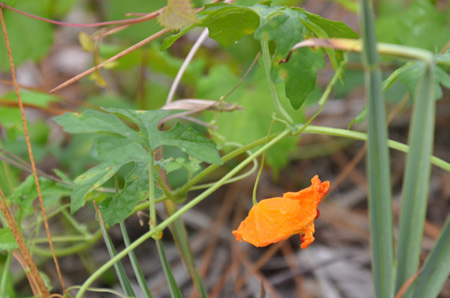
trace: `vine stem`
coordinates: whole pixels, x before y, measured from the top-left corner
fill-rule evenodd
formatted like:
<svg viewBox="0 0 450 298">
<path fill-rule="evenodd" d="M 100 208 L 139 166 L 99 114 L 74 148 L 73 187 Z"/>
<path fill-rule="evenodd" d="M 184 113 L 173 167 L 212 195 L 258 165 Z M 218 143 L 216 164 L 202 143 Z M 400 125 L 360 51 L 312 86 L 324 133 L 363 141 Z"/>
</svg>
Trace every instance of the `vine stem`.
<svg viewBox="0 0 450 298">
<path fill-rule="evenodd" d="M 290 124 L 294 124 L 294 122 L 290 116 L 281 104 L 278 93 L 274 84 L 270 76 L 270 71 L 272 63 L 272 60 L 270 56 L 269 46 L 267 41 L 262 41 L 261 46 L 265 71 L 268 83 L 274 103 L 276 109 L 281 116 Z"/>
<path fill-rule="evenodd" d="M 362 53 L 362 40 L 354 39 L 335 38 L 323 39 L 312 38 L 301 41 L 292 47 L 291 52 L 302 47 L 312 47 L 329 48 Z M 433 52 L 426 50 L 407 46 L 385 43 L 377 43 L 377 53 L 384 55 L 390 55 L 407 58 L 420 60 L 425 62 L 428 64 L 432 63 L 433 59 Z M 448 65 L 449 63 L 445 61 L 438 61 Z"/>
<path fill-rule="evenodd" d="M 208 36 L 209 32 L 207 28 L 205 28 L 189 52 L 179 70 L 172 84 L 166 101 L 166 105 L 171 102 L 172 102 L 174 95 L 183 75 L 189 64 L 192 60 L 196 52 L 197 52 L 201 45 Z"/>
<path fill-rule="evenodd" d="M 155 189 L 154 168 L 154 158 L 153 153 L 152 151 L 148 167 L 149 175 L 149 204 L 150 224 L 150 230 L 153 230 L 156 226 L 156 210 L 155 193 Z"/>
<path fill-rule="evenodd" d="M 98 278 L 115 263 L 127 255 L 129 251 L 133 250 L 136 248 L 148 239 L 160 233 L 174 221 L 187 211 L 199 203 L 221 186 L 230 178 L 235 175 L 253 160 L 282 139 L 291 133 L 291 129 L 286 129 L 262 147 L 248 157 L 223 177 L 216 183 L 208 189 L 185 205 L 161 223 L 154 229 L 146 233 L 136 240 L 129 246 L 124 249 L 113 258 L 104 264 L 87 279 L 81 287 L 75 298 L 81 298 L 92 283 Z"/>
<path fill-rule="evenodd" d="M 264 166 L 266 154 L 266 151 L 262 154 L 261 163 L 259 171 L 258 171 L 254 186 L 252 196 L 252 200 L 253 206 L 256 206 L 257 204 L 256 193 L 260 178 Z M 269 129 L 268 133 L 268 137 L 270 136 L 275 119 L 272 119 Z"/>
</svg>

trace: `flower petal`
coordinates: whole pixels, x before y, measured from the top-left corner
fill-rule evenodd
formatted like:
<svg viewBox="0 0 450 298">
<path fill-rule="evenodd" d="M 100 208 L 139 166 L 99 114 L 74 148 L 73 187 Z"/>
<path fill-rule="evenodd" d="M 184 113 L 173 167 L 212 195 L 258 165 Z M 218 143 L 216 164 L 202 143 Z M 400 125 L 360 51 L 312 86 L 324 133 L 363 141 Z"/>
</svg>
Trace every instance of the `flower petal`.
<svg viewBox="0 0 450 298">
<path fill-rule="evenodd" d="M 238 241 L 245 241 L 252 244 L 257 247 L 261 247 L 284 240 L 295 234 L 300 234 L 302 241 L 301 247 L 305 248 L 314 241 L 313 233 L 315 232 L 314 221 L 317 215 L 317 207 L 323 197 L 328 191 L 331 184 L 327 181 L 322 183 L 316 174 L 311 181 L 311 186 L 298 192 L 290 192 L 283 194 L 282 198 L 279 197 L 267 199 L 261 201 L 251 209 L 248 216 L 233 233 Z"/>
</svg>

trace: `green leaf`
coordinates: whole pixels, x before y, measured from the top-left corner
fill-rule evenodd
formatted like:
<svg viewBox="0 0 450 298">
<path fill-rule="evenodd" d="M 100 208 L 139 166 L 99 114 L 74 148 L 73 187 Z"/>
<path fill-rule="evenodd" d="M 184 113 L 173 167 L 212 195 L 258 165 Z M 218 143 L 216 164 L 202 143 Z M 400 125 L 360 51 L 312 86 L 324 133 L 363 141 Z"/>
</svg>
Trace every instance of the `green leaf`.
<svg viewBox="0 0 450 298">
<path fill-rule="evenodd" d="M 9 199 L 12 202 L 16 203 L 20 207 L 22 211 L 25 216 L 33 214 L 34 210 L 33 206 L 33 202 L 38 196 L 36 187 L 34 177 L 33 175 L 29 175 L 18 187 L 16 187 L 13 193 Z M 59 199 L 65 196 L 69 196 L 73 190 L 71 186 L 64 185 L 48 179 L 47 178 L 39 177 L 39 181 L 42 195 L 44 202 L 44 206 L 47 207 L 53 206 L 59 203 Z"/>
<path fill-rule="evenodd" d="M 164 39 L 160 49 L 161 49 L 161 51 L 165 50 L 172 46 L 173 43 L 188 32 L 192 29 L 198 26 L 196 25 L 198 24 L 194 24 L 180 30 L 180 31 L 174 34 L 169 36 Z"/>
<path fill-rule="evenodd" d="M 348 127 L 349 131 L 355 123 L 358 124 L 362 123 L 367 117 L 367 106 L 365 105 L 358 115 L 351 121 Z"/>
<path fill-rule="evenodd" d="M 309 12 L 303 9 L 299 8 L 293 8 L 291 9 L 300 11 L 306 15 L 310 22 L 318 26 L 325 31 L 330 38 L 342 38 L 357 39 L 360 37 L 352 29 L 345 24 L 341 22 L 332 21 L 324 18 L 320 16 Z"/>
<path fill-rule="evenodd" d="M 66 132 L 74 134 L 79 133 L 96 133 L 96 132 L 117 134 L 137 141 L 138 137 L 137 132 L 127 126 L 115 116 L 97 111 L 91 110 L 87 110 L 81 114 L 73 113 L 67 113 L 53 118 L 54 121 L 63 127 Z"/>
<path fill-rule="evenodd" d="M 329 38 L 328 34 L 320 27 L 314 23 L 311 22 L 307 20 L 301 20 L 303 24 L 304 24 L 306 28 L 319 38 L 325 39 Z M 338 66 L 342 59 L 342 51 L 337 51 L 333 49 L 327 48 L 321 50 L 325 52 L 326 52 L 335 71 L 338 67 Z"/>
<path fill-rule="evenodd" d="M 166 173 L 169 173 L 177 170 L 181 168 L 185 168 L 188 173 L 189 178 L 190 177 L 201 169 L 200 163 L 202 163 L 197 159 L 191 159 L 187 160 L 183 157 L 179 157 L 174 160 L 170 159 L 171 160 L 165 160 L 161 163 Z"/>
<path fill-rule="evenodd" d="M 280 69 L 285 71 L 285 81 L 286 79 L 285 88 L 286 95 L 290 100 L 291 104 L 294 109 L 300 108 L 306 99 L 309 93 L 314 90 L 316 81 L 316 74 L 317 70 L 325 66 L 325 62 L 322 53 L 318 51 L 314 51 L 308 48 L 301 48 L 292 53 L 289 61 L 281 66 Z"/>
<path fill-rule="evenodd" d="M 160 146 L 166 145 L 171 146 L 175 146 L 190 155 L 198 159 L 209 163 L 218 164 L 222 163 L 221 159 L 217 151 L 215 143 L 188 125 L 177 123 L 172 129 L 165 131 L 160 131 L 158 128 L 158 123 L 164 118 L 172 114 L 172 112 L 163 110 L 141 111 L 137 111 L 121 109 L 106 109 L 106 110 L 123 116 L 137 124 L 143 134 L 147 136 L 149 141 L 149 146 L 153 151 Z"/>
<path fill-rule="evenodd" d="M 27 60 L 36 60 L 40 59 L 47 54 L 50 49 L 53 39 L 52 25 L 48 23 L 25 16 L 9 10 L 4 10 L 4 17 L 14 62 L 16 67 Z M 43 17 L 49 17 L 44 0 L 22 0 L 16 3 L 15 8 L 31 14 Z M 0 54 L 0 70 L 9 70 L 9 64 L 8 55 L 6 55 L 6 49 L 3 34 L 0 40 Z M 15 4 L 10 2 L 13 6 Z"/>
<path fill-rule="evenodd" d="M 144 133 L 148 138 L 148 134 L 146 132 L 146 127 L 144 123 L 141 118 L 141 114 L 145 113 L 144 112 L 144 111 L 128 109 L 118 108 L 103 108 L 103 110 L 109 113 L 111 113 L 120 117 L 136 124 L 141 132 L 142 133 Z M 157 110 L 162 112 L 160 113 L 165 115 L 163 116 L 168 116 L 169 114 L 170 113 L 164 110 Z"/>
<path fill-rule="evenodd" d="M 136 203 L 148 198 L 149 183 L 148 170 L 148 162 L 140 161 L 135 163 L 135 168 L 129 173 L 125 179 L 125 185 L 122 191 L 118 194 L 112 197 L 108 197 L 100 203 L 99 207 L 102 213 L 102 216 L 105 222 L 111 226 L 124 220 L 131 214 Z M 158 198 L 162 196 L 162 191 L 160 188 L 156 188 L 155 197 Z M 159 176 L 155 171 L 155 178 Z"/>
<path fill-rule="evenodd" d="M 119 136 L 107 136 L 105 137 L 101 137 L 96 139 L 92 147 L 91 152 L 92 155 L 101 161 L 106 162 L 110 161 L 114 163 L 119 164 L 130 161 L 138 160 L 143 161 L 148 161 L 151 157 L 145 149 L 140 143 L 131 141 L 129 139 Z"/>
<path fill-rule="evenodd" d="M 90 169 L 75 179 L 75 186 L 73 192 L 71 196 L 71 213 L 75 212 L 79 209 L 85 204 L 87 195 L 110 179 L 121 167 L 124 164 L 115 164 L 111 162 L 105 162 L 100 164 L 95 167 Z"/>
<path fill-rule="evenodd" d="M 18 248 L 17 242 L 16 241 L 14 237 L 12 232 L 9 227 L 7 228 L 0 228 L 0 251 L 2 251 L 14 249 Z"/>
<path fill-rule="evenodd" d="M 300 20 L 301 18 L 305 18 L 304 14 L 298 12 L 290 9 L 285 8 L 276 10 L 270 14 L 265 18 L 262 19 L 261 24 L 254 34 L 254 37 L 259 40 L 272 41 L 272 40 L 276 42 L 276 52 L 274 60 L 276 62 L 286 57 L 294 45 L 303 40 L 303 26 Z"/>
<path fill-rule="evenodd" d="M 236 42 L 246 35 L 253 34 L 260 24 L 260 19 L 257 13 L 253 9 L 246 7 L 240 7 L 236 6 L 219 4 L 220 5 L 207 5 L 205 10 L 201 13 L 208 15 L 201 20 L 201 24 L 209 28 L 209 36 L 224 46 L 228 46 Z"/>
<path fill-rule="evenodd" d="M 428 257 L 420 274 L 413 286 L 413 298 L 433 298 L 438 296 L 445 283 L 448 279 L 450 272 L 450 218 L 449 216 L 429 256 Z"/>
<path fill-rule="evenodd" d="M 149 141 L 153 144 L 153 148 L 155 148 L 164 145 L 176 146 L 188 154 L 200 160 L 214 164 L 221 164 L 222 161 L 217 151 L 215 143 L 188 125 L 177 123 L 173 128 L 167 131 L 160 132 Z"/>
</svg>

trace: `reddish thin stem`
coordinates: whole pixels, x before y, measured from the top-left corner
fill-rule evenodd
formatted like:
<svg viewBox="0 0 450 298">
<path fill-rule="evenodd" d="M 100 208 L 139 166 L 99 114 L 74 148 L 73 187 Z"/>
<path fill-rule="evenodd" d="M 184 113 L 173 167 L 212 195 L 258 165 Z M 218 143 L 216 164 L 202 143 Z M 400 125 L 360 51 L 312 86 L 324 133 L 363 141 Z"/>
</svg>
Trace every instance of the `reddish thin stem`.
<svg viewBox="0 0 450 298">
<path fill-rule="evenodd" d="M 97 27 L 111 25 L 130 24 L 134 24 L 150 20 L 155 18 L 161 13 L 162 9 L 148 14 L 144 14 L 144 16 L 139 18 L 128 19 L 102 22 L 86 24 L 76 24 L 58 21 L 38 16 L 25 12 L 9 6 L 5 4 L 0 2 L 0 6 L 4 8 L 34 19 L 58 25 L 74 27 L 82 27 L 86 28 L 91 27 Z"/>
<path fill-rule="evenodd" d="M 110 58 L 95 66 L 75 76 L 61 84 L 49 91 L 49 93 L 53 93 L 73 83 L 94 72 L 102 68 L 106 64 L 116 60 L 141 47 L 146 44 L 163 35 L 171 31 L 167 28 L 166 28 L 150 36 L 134 45 L 123 51 Z"/>
</svg>

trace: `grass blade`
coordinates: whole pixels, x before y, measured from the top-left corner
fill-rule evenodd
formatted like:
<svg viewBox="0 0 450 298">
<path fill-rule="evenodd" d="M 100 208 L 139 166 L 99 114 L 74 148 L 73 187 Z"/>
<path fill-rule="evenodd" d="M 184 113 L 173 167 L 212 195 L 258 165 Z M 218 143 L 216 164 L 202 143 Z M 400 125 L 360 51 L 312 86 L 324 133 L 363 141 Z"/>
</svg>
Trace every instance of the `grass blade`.
<svg viewBox="0 0 450 298">
<path fill-rule="evenodd" d="M 124 292 L 127 296 L 135 297 L 135 294 L 133 290 L 127 275 L 120 261 L 113 264 L 120 283 L 122 288 Z M 115 257 L 117 253 L 111 240 L 108 234 L 101 216 L 101 214 L 98 209 L 96 202 L 94 201 L 95 208 L 96 210 L 104 240 L 106 246 L 111 259 Z"/>
<path fill-rule="evenodd" d="M 187 235 L 185 227 L 181 218 L 177 218 L 170 226 L 170 229 L 174 239 L 176 245 L 179 251 L 180 255 L 183 260 L 187 270 L 189 274 L 200 297 L 208 297 L 205 287 L 201 278 L 196 268 L 194 263 L 194 259 Z M 177 211 L 177 205 L 172 201 L 168 200 L 164 202 L 169 215 L 169 216 Z"/>
<path fill-rule="evenodd" d="M 6 297 L 6 287 L 8 279 L 11 283 L 10 277 L 9 279 L 8 275 L 10 268 L 11 261 L 13 254 L 12 250 L 8 252 L 7 257 L 4 263 L 4 266 L 3 271 L 1 276 L 0 285 L 0 297 Z"/>
<path fill-rule="evenodd" d="M 450 215 L 435 245 L 425 263 L 424 267 L 415 284 L 413 290 L 413 298 L 430 298 L 437 297 L 450 273 Z"/>
<path fill-rule="evenodd" d="M 403 183 L 402 206 L 400 217 L 400 223 L 397 255 L 398 263 L 395 288 L 397 292 L 405 282 L 418 270 L 427 204 L 431 166 L 430 161 L 433 144 L 435 111 L 434 88 L 433 79 L 434 81 L 432 65 L 428 65 L 423 78 L 419 85 L 414 108 L 410 131 L 409 144 L 410 150 L 407 158 L 406 169 Z"/>
<path fill-rule="evenodd" d="M 382 78 L 379 65 L 374 26 L 371 6 L 371 2 L 367 0 L 360 0 L 360 24 L 363 37 L 363 62 L 365 73 L 368 114 L 368 141 L 367 172 L 369 187 L 369 207 L 371 238 L 372 268 L 376 297 L 393 297 L 394 265 L 393 226 L 389 155 L 387 142 L 386 115 L 382 90 Z"/>
<path fill-rule="evenodd" d="M 147 283 L 140 266 L 135 254 L 133 250 L 132 250 L 128 253 L 131 263 L 131 264 L 137 279 L 139 285 L 145 298 L 152 298 L 152 296 L 147 284 Z M 120 226 L 125 244 L 127 248 L 130 244 L 130 240 L 127 232 L 126 227 L 124 222 L 120 222 Z"/>
<path fill-rule="evenodd" d="M 172 298 L 181 298 L 183 297 L 179 288 L 175 280 L 173 275 L 169 264 L 165 255 L 164 248 L 161 240 L 156 240 L 157 247 L 158 251 L 166 278 L 169 287 L 170 293 Z"/>
</svg>

